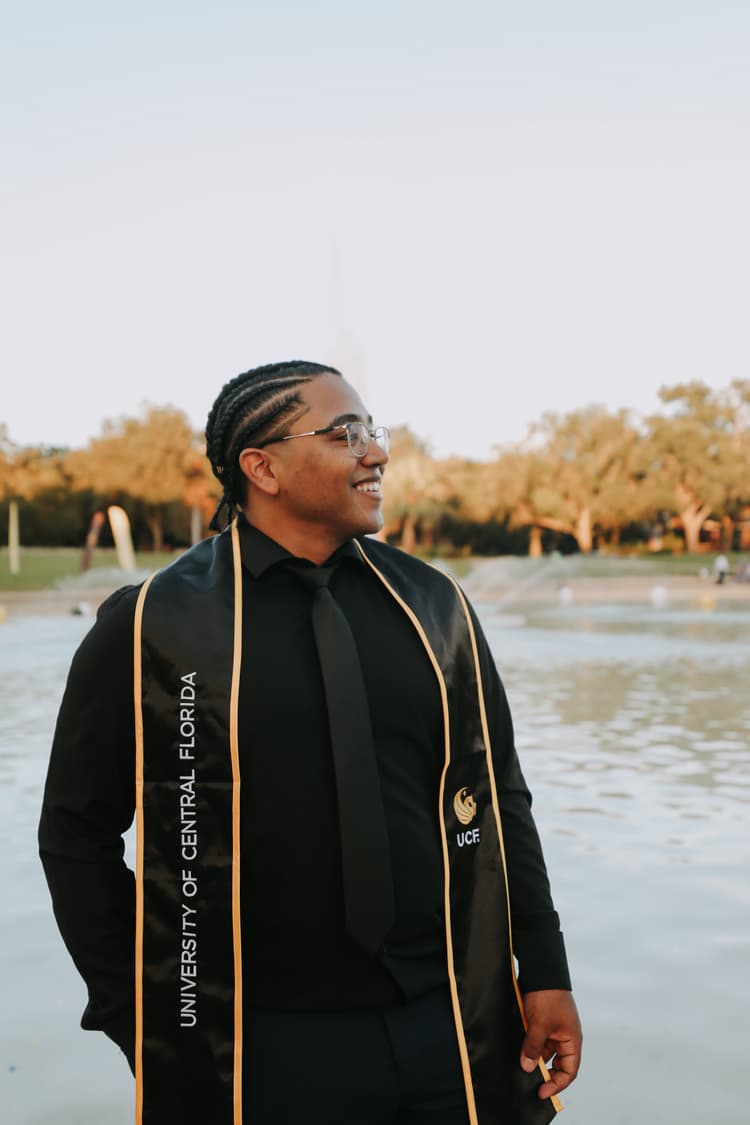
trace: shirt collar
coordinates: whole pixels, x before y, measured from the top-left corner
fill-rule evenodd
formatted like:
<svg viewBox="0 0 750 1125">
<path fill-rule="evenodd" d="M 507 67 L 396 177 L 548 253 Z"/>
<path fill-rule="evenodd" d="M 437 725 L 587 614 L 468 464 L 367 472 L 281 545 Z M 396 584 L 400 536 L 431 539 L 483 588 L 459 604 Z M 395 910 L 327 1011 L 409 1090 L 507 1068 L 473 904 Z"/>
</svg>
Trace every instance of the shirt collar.
<svg viewBox="0 0 750 1125">
<path fill-rule="evenodd" d="M 280 562 L 299 559 L 274 540 L 249 523 L 241 514 L 238 519 L 238 526 L 240 538 L 240 551 L 243 565 L 253 578 L 258 579 L 272 567 Z M 352 538 L 340 546 L 323 565 L 330 566 L 336 565 L 341 559 L 347 558 L 362 563 L 361 555 Z"/>
</svg>

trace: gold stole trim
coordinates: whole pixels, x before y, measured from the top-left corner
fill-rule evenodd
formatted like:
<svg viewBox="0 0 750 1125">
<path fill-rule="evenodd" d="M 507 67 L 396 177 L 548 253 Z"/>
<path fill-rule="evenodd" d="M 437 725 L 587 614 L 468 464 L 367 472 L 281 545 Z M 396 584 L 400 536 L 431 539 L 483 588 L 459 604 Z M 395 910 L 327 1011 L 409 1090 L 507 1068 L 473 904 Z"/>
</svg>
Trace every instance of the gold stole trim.
<svg viewBox="0 0 750 1125">
<path fill-rule="evenodd" d="M 143 949 L 144 893 L 143 873 L 144 865 L 144 813 L 143 798 L 144 752 L 142 699 L 142 622 L 145 599 L 150 585 L 155 575 L 151 575 L 142 586 L 137 599 L 134 622 L 134 691 L 135 745 L 135 806 L 136 828 L 136 887 L 135 920 L 135 1076 L 136 1085 L 135 1106 L 135 1125 L 141 1125 L 143 1106 L 143 1062 L 142 1058 L 143 1036 Z"/>
<path fill-rule="evenodd" d="M 240 913 L 240 778 L 238 716 L 238 708 L 242 651 L 242 568 L 237 518 L 231 526 L 234 585 L 233 663 L 230 696 L 230 748 L 233 783 L 232 810 L 232 918 L 235 985 L 234 996 L 234 1068 L 233 1091 L 235 1125 L 242 1125 L 242 1075 L 243 1019 L 241 918 Z"/>
<path fill-rule="evenodd" d="M 528 1026 L 514 966 L 510 897 L 504 839 L 492 758 L 481 671 L 474 627 L 465 597 L 458 583 L 450 574 L 445 574 L 456 590 L 466 619 L 470 636 L 478 688 L 481 723 L 491 789 L 493 808 L 501 851 L 508 916 L 508 930 L 510 946 L 510 962 L 514 990 L 525 1030 Z M 542 1057 L 537 1062 L 545 1081 L 549 1081 L 550 1075 Z M 556 1095 L 551 1095 L 550 1100 L 557 1113 L 564 1107 Z"/>
<path fill-rule="evenodd" d="M 443 814 L 445 776 L 450 760 L 450 731 L 447 692 L 444 676 L 421 623 L 414 612 L 393 588 L 383 574 L 367 556 L 358 542 L 354 540 L 355 544 L 364 560 L 402 609 L 412 623 L 422 642 L 437 678 L 441 696 L 444 724 L 445 754 L 439 789 L 439 817 L 444 864 L 444 904 L 446 931 L 447 965 L 452 1005 L 467 1102 L 470 1125 L 478 1125 L 478 1121 L 467 1045 L 461 1016 L 457 985 L 453 964 L 453 947 L 450 906 L 449 861 L 446 830 Z"/>
<path fill-rule="evenodd" d="M 233 786 L 232 797 L 232 917 L 235 988 L 234 995 L 234 1052 L 233 1107 L 234 1125 L 242 1125 L 242 1053 L 243 1041 L 241 916 L 240 911 L 240 783 L 238 709 L 242 648 L 242 570 L 237 520 L 231 526 L 234 591 L 233 660 L 230 699 L 229 731 Z M 144 811 L 143 798 L 144 750 L 142 696 L 142 623 L 146 595 L 155 575 L 151 575 L 141 588 L 137 601 L 134 622 L 134 690 L 135 728 L 136 886 L 135 933 L 135 1074 L 136 1082 L 135 1125 L 142 1125 L 143 1103 L 143 947 L 144 912 Z"/>
</svg>

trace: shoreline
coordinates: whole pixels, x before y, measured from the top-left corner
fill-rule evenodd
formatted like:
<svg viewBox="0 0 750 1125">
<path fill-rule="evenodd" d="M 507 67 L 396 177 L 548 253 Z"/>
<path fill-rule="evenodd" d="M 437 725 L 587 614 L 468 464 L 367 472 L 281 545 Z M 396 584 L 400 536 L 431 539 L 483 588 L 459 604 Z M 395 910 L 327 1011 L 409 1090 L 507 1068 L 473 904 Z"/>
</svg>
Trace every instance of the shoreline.
<svg viewBox="0 0 750 1125">
<path fill-rule="evenodd" d="M 462 582 L 470 598 L 478 603 L 500 599 L 505 605 L 522 604 L 538 606 L 566 605 L 571 607 L 607 603 L 641 604 L 663 608 L 676 604 L 712 610 L 726 603 L 750 603 L 750 583 L 729 582 L 719 585 L 709 578 L 679 575 L 597 576 L 568 576 L 558 572 L 539 577 L 538 581 L 528 584 L 504 573 L 488 574 L 485 567 L 466 574 Z M 103 586 L 25 591 L 0 592 L 0 621 L 29 616 L 35 617 L 80 615 L 94 617 L 102 602 L 125 581 Z"/>
<path fill-rule="evenodd" d="M 67 589 L 63 590 L 51 589 L 28 591 L 8 591 L 0 593 L 0 619 L 4 608 L 6 620 L 29 616 L 38 617 L 55 617 L 76 615 L 76 606 L 81 608 L 80 615 L 94 617 L 100 605 L 118 587 L 114 587 L 75 590 Z"/>
<path fill-rule="evenodd" d="M 561 592 L 565 587 L 571 591 L 570 605 L 582 605 L 606 602 L 634 604 L 639 603 L 651 605 L 678 603 L 683 605 L 691 602 L 703 607 L 710 601 L 718 605 L 724 602 L 739 601 L 750 603 L 750 583 L 740 583 L 732 582 L 719 585 L 712 580 L 698 577 L 665 576 L 600 577 L 577 577 L 557 582 L 554 588 L 535 589 L 523 593 L 518 600 L 544 603 L 553 602 L 565 604 Z"/>
</svg>

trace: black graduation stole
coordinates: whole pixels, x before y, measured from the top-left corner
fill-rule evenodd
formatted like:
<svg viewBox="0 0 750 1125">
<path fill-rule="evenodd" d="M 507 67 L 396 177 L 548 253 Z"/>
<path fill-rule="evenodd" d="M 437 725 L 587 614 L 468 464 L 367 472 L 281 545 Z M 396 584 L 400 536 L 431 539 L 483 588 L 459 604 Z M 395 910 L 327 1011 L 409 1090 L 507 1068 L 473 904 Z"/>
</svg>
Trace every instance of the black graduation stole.
<svg viewBox="0 0 750 1125">
<path fill-rule="evenodd" d="M 136 725 L 136 1125 L 242 1125 L 242 1084 L 253 1080 L 243 1073 L 242 935 L 240 925 L 240 771 L 237 721 L 242 639 L 242 569 L 236 520 L 227 531 L 194 547 L 142 588 L 135 615 L 134 686 Z M 445 764 L 441 780 L 439 813 L 444 856 L 447 967 L 471 1125 L 547 1125 L 559 1107 L 557 1099 L 539 1100 L 535 1093 L 545 1074 L 543 1065 L 528 1076 L 518 1063 L 525 1022 L 513 966 L 504 851 L 474 630 L 463 595 L 452 579 L 376 542 L 365 540 L 358 545 L 366 562 L 406 613 L 419 634 L 438 679 L 444 715 Z"/>
<path fill-rule="evenodd" d="M 141 591 L 135 619 L 136 795 L 137 849 L 136 876 L 136 1123 L 150 1125 L 178 1122 L 191 1125 L 238 1125 L 242 1116 L 242 974 L 240 916 L 239 765 L 237 727 L 242 608 L 241 568 L 236 524 L 230 533 L 202 543 L 161 572 Z"/>
</svg>

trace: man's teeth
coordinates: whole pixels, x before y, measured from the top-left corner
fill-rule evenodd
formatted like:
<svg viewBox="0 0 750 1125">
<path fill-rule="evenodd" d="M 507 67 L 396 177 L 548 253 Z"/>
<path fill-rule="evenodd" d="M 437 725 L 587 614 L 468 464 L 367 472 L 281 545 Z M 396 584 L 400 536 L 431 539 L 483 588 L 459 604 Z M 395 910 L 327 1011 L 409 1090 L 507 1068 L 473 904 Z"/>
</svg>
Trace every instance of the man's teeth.
<svg viewBox="0 0 750 1125">
<path fill-rule="evenodd" d="M 355 486 L 359 491 L 374 492 L 380 492 L 380 481 L 369 481 L 360 483 Z"/>
</svg>

